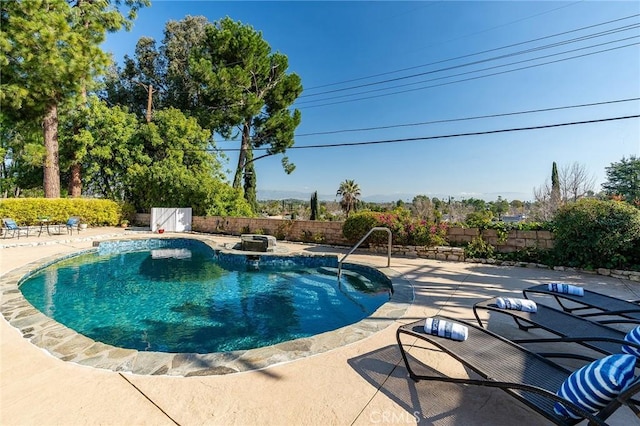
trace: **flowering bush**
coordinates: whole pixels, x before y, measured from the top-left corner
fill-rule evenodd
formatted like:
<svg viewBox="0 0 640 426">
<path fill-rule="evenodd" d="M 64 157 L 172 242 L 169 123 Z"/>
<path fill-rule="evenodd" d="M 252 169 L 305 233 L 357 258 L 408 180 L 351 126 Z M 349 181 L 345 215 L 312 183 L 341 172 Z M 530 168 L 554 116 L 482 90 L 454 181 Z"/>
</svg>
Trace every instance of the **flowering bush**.
<svg viewBox="0 0 640 426">
<path fill-rule="evenodd" d="M 369 211 L 352 214 L 345 222 L 343 226 L 343 234 L 352 244 L 357 242 L 374 227 L 385 227 L 391 230 L 393 244 L 400 245 L 433 246 L 447 244 L 446 238 L 448 225 L 444 223 L 437 224 L 423 220 L 411 218 L 407 211 L 389 212 L 382 213 Z M 375 232 L 365 241 L 368 243 L 383 244 L 387 242 L 387 235 L 381 232 Z"/>
</svg>

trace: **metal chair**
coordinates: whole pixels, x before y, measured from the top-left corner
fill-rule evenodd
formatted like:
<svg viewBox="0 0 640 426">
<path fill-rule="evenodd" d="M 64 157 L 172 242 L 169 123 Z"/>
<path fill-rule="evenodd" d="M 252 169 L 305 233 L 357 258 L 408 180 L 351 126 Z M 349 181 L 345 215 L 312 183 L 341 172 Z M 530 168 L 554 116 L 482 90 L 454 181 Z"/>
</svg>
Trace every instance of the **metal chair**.
<svg viewBox="0 0 640 426">
<path fill-rule="evenodd" d="M 16 232 L 19 239 L 21 233 L 26 233 L 27 238 L 29 234 L 29 226 L 18 226 L 14 219 L 8 218 L 4 218 L 2 219 L 4 230 L 4 238 L 6 238 L 10 232 L 12 233 L 12 237 L 16 236 Z"/>
</svg>

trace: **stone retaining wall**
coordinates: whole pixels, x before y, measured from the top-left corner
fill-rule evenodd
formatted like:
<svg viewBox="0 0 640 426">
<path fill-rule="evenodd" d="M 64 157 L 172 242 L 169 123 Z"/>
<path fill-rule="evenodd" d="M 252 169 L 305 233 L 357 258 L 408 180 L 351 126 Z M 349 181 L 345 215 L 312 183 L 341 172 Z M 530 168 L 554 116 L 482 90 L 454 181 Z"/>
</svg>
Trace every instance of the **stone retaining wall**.
<svg viewBox="0 0 640 426">
<path fill-rule="evenodd" d="M 342 235 L 343 222 L 336 222 L 301 220 L 292 220 L 268 218 L 253 218 L 206 216 L 192 216 L 192 231 L 197 232 L 232 235 L 251 234 L 262 234 L 275 236 L 279 240 L 316 243 L 335 245 L 349 245 L 348 241 Z M 150 222 L 150 214 L 136 214 L 136 224 L 148 226 Z"/>
<path fill-rule="evenodd" d="M 192 228 L 195 232 L 214 233 L 234 235 L 249 234 L 261 234 L 272 235 L 281 240 L 320 243 L 332 245 L 350 245 L 341 233 L 344 222 L 313 221 L 307 220 L 292 220 L 268 218 L 248 218 L 208 216 L 193 216 Z M 453 245 L 461 245 L 471 242 L 475 237 L 482 236 L 483 240 L 495 247 L 497 251 L 505 253 L 518 251 L 527 248 L 551 249 L 554 244 L 553 234 L 549 231 L 525 231 L 517 230 L 509 231 L 506 236 L 501 236 L 495 229 L 481 230 L 477 228 L 470 228 L 450 227 L 448 231 L 447 240 Z M 429 249 L 412 246 L 398 247 L 392 249 L 399 254 L 412 253 L 419 257 L 426 257 L 433 255 Z M 149 226 L 150 214 L 137 214 L 136 224 Z"/>
<path fill-rule="evenodd" d="M 415 257 L 429 259 L 453 261 L 465 261 L 464 249 L 458 247 L 438 246 L 434 247 L 414 246 L 410 246 L 392 245 L 392 255 L 399 256 Z M 372 244 L 369 248 L 370 252 L 381 254 L 388 254 L 388 245 L 384 244 Z"/>
<path fill-rule="evenodd" d="M 554 245 L 554 241 L 553 234 L 549 231 L 530 231 L 514 230 L 510 231 L 504 236 L 500 235 L 498 231 L 493 229 L 480 230 L 477 228 L 467 228 L 453 227 L 448 229 L 447 240 L 453 244 L 465 244 L 470 242 L 475 238 L 479 236 L 487 243 L 495 247 L 498 252 L 506 253 L 519 251 L 525 248 L 530 248 L 551 249 Z"/>
<path fill-rule="evenodd" d="M 263 218 L 205 217 L 193 216 L 192 231 L 207 233 L 237 235 L 253 233 L 261 233 L 274 236 L 278 239 L 282 240 L 332 245 L 351 246 L 342 234 L 343 222 L 336 222 Z M 473 238 L 481 235 L 484 241 L 494 246 L 499 252 L 511 252 L 534 247 L 545 249 L 553 248 L 553 234 L 549 231 L 526 231 L 514 230 L 509 232 L 505 238 L 501 238 L 496 230 L 480 230 L 476 228 L 468 228 L 450 227 L 447 238 L 451 244 L 462 244 L 471 242 Z M 523 262 L 511 262 L 492 259 L 466 259 L 462 247 L 430 247 L 393 245 L 392 255 L 451 261 L 461 261 L 483 263 L 507 266 L 515 266 L 551 269 L 546 265 Z M 640 272 L 632 271 L 613 270 L 601 268 L 594 271 L 558 266 L 553 270 L 573 270 L 583 273 L 597 274 L 636 282 L 640 282 Z M 150 215 L 138 213 L 136 217 L 135 225 L 150 226 Z M 370 246 L 369 251 L 375 253 L 386 254 L 388 249 L 386 243 Z"/>
</svg>

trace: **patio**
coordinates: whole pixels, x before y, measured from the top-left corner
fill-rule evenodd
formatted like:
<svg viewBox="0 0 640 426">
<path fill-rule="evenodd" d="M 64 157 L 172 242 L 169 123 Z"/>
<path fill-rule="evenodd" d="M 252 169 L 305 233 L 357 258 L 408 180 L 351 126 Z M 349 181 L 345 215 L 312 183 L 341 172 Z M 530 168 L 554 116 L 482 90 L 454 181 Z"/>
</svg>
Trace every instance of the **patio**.
<svg viewBox="0 0 640 426">
<path fill-rule="evenodd" d="M 473 303 L 495 296 L 521 297 L 523 288 L 552 281 L 576 282 L 585 288 L 626 299 L 640 299 L 640 287 L 637 283 L 595 275 L 582 275 L 575 272 L 435 261 L 392 257 L 391 267 L 414 285 L 415 299 L 401 320 L 371 336 L 316 355 L 254 371 L 217 376 L 178 377 L 137 375 L 93 368 L 63 361 L 38 348 L 26 339 L 3 318 L 0 322 L 0 423 L 9 425 L 74 424 L 224 424 L 255 425 L 274 424 L 325 425 L 412 424 L 457 425 L 541 425 L 544 419 L 499 390 L 458 386 L 444 383 L 414 382 L 408 379 L 395 340 L 396 327 L 437 313 L 475 322 L 472 309 Z M 78 236 L 57 235 L 0 240 L 0 270 L 2 274 L 42 258 L 89 248 L 95 240 L 131 236 L 121 227 L 82 230 Z M 429 355 L 429 365 L 443 374 L 468 375 L 457 363 L 435 352 Z M 346 253 L 348 249 L 300 244 L 286 244 L 290 251 Z M 386 256 L 365 254 L 358 251 L 349 257 L 350 262 L 386 266 Z M 627 409 L 622 409 L 609 419 L 613 425 L 640 424 Z M 515 328 L 511 323 L 494 321 L 491 317 L 488 328 L 509 333 Z M 236 242 L 240 239 L 215 235 L 214 240 L 224 243 Z"/>
</svg>

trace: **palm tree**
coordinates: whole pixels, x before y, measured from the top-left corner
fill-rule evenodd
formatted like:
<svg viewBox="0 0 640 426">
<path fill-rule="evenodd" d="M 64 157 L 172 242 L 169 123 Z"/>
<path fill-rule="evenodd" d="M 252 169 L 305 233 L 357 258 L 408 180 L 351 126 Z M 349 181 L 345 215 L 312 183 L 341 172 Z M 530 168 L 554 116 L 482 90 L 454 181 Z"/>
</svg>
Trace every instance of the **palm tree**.
<svg viewBox="0 0 640 426">
<path fill-rule="evenodd" d="M 360 196 L 360 189 L 357 183 L 353 180 L 346 180 L 341 183 L 339 188 L 335 196 L 342 196 L 340 203 L 341 207 L 345 211 L 347 218 L 352 210 L 356 211 L 355 210 L 356 205 L 358 201 L 358 197 Z"/>
</svg>

